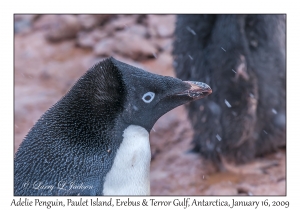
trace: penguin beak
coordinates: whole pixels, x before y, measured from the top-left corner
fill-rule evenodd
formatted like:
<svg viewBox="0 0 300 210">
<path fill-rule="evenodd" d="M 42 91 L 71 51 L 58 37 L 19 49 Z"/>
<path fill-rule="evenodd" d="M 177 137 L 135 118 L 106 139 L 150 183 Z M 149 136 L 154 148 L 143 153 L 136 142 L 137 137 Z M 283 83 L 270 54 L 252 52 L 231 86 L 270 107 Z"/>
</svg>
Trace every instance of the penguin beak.
<svg viewBox="0 0 300 210">
<path fill-rule="evenodd" d="M 182 96 L 184 96 L 183 95 L 191 97 L 193 100 L 197 100 L 205 97 L 212 93 L 212 89 L 206 84 L 201 82 L 189 81 L 183 81 L 183 82 L 188 84 L 189 86 L 190 84 L 190 88 L 180 93 L 179 93 L 175 95 Z"/>
</svg>

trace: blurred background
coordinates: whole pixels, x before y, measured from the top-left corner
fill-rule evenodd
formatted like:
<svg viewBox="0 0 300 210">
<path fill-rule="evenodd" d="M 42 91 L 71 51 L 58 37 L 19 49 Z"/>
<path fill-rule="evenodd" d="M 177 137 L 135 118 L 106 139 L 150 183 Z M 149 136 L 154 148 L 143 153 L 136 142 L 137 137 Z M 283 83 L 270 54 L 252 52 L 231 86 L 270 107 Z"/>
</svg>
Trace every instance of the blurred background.
<svg viewBox="0 0 300 210">
<path fill-rule="evenodd" d="M 86 71 L 97 62 L 107 57 L 112 56 L 121 61 L 160 75 L 175 76 L 173 68 L 172 46 L 176 15 L 118 15 L 109 14 L 101 15 L 82 15 L 14 15 L 14 22 L 14 77 L 14 91 L 15 107 L 14 124 L 15 138 L 14 147 L 15 153 L 26 134 L 44 112 L 57 102 Z M 184 107 L 182 106 L 169 112 L 158 120 L 150 134 L 150 141 L 152 157 L 151 166 L 151 195 L 286 195 L 286 157 L 284 149 L 257 160 L 243 167 L 251 167 L 257 163 L 269 160 L 277 160 L 278 164 L 266 169 L 264 173 L 251 172 L 244 174 L 225 172 L 219 172 L 209 161 L 205 161 L 200 155 L 190 152 L 193 132 Z"/>
</svg>

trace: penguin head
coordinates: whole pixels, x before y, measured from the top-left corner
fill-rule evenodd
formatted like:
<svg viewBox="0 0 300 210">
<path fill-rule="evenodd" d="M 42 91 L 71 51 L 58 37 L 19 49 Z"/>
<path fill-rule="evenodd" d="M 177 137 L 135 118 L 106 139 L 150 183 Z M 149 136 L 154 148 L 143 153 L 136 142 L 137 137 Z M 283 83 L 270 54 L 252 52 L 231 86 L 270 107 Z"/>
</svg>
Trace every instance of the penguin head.
<svg viewBox="0 0 300 210">
<path fill-rule="evenodd" d="M 123 103 L 123 111 L 121 114 L 121 120 L 128 125 L 138 125 L 143 127 L 150 132 L 155 122 L 163 115 L 174 108 L 181 105 L 204 97 L 213 92 L 210 87 L 204 83 L 189 81 L 183 81 L 179 79 L 166 76 L 157 75 L 132 66 L 119 61 L 113 58 L 109 58 L 116 68 L 121 72 L 123 84 L 124 84 L 126 97 Z"/>
<path fill-rule="evenodd" d="M 84 107 L 85 112 L 87 105 L 93 109 L 93 114 L 106 121 L 117 121 L 125 126 L 136 125 L 144 127 L 149 133 L 155 122 L 163 115 L 167 112 L 178 106 L 204 97 L 210 94 L 212 91 L 210 87 L 204 83 L 199 82 L 185 81 L 175 78 L 154 74 L 124 63 L 111 57 L 93 66 L 85 75 L 84 74 L 72 88 L 72 94 L 66 97 L 72 97 L 70 101 L 77 103 L 75 108 L 78 113 L 78 107 Z"/>
</svg>

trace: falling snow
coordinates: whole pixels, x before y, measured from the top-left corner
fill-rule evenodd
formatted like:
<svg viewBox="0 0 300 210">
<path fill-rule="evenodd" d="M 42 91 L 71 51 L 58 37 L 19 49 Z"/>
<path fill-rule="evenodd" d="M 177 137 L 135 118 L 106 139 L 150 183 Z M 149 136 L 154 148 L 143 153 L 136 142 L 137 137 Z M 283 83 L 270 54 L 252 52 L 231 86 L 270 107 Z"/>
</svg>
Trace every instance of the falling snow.
<svg viewBox="0 0 300 210">
<path fill-rule="evenodd" d="M 194 35 L 196 35 L 196 32 L 193 30 L 188 26 L 185 28 Z"/>
<path fill-rule="evenodd" d="M 222 46 L 221 48 L 225 53 L 226 51 Z"/>
<path fill-rule="evenodd" d="M 137 108 L 134 104 L 133 107 L 133 109 L 136 111 L 138 111 L 138 106 Z"/>
<path fill-rule="evenodd" d="M 193 60 L 193 57 L 190 55 L 188 55 L 191 60 Z"/>
<path fill-rule="evenodd" d="M 272 112 L 275 114 L 277 114 L 277 111 L 274 109 L 272 109 Z"/>
<path fill-rule="evenodd" d="M 238 73 L 233 69 L 231 70 L 235 73 Z"/>
<path fill-rule="evenodd" d="M 229 109 L 230 107 L 231 109 L 231 104 L 225 99 L 225 103 Z"/>
<path fill-rule="evenodd" d="M 217 133 L 216 137 L 220 142 L 222 139 Z"/>
<path fill-rule="evenodd" d="M 264 130 L 263 130 L 265 134 L 269 134 Z"/>
</svg>

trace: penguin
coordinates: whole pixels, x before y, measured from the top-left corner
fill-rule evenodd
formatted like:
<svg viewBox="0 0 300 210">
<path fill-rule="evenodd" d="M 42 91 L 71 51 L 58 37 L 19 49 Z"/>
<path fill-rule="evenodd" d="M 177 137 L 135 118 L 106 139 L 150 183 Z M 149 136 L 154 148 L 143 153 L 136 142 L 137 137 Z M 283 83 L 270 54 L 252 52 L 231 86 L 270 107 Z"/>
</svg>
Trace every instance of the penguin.
<svg viewBox="0 0 300 210">
<path fill-rule="evenodd" d="M 246 164 L 255 159 L 277 150 L 286 145 L 286 69 L 285 50 L 286 32 L 285 15 L 252 15 L 178 15 L 176 20 L 175 37 L 173 44 L 174 68 L 178 78 L 184 80 L 199 80 L 210 84 L 214 92 L 213 96 L 186 105 L 191 123 L 194 130 L 193 143 L 194 151 L 214 163 L 221 170 L 225 170 L 224 165 L 229 164 L 237 166 L 241 164 Z"/>
<path fill-rule="evenodd" d="M 14 162 L 14 196 L 44 196 L 63 195 L 69 196 L 80 195 L 87 196 L 110 195 L 150 195 L 150 185 L 149 176 L 151 155 L 149 141 L 149 134 L 155 122 L 165 113 L 180 105 L 203 98 L 212 93 L 211 88 L 206 83 L 191 81 L 185 81 L 175 78 L 157 75 L 132 66 L 110 57 L 96 64 L 83 75 L 74 85 L 67 94 L 42 115 L 26 136 L 15 155 Z"/>
</svg>

